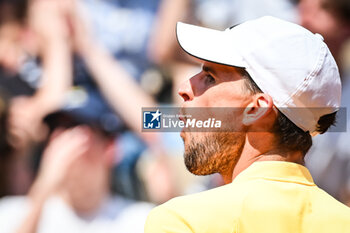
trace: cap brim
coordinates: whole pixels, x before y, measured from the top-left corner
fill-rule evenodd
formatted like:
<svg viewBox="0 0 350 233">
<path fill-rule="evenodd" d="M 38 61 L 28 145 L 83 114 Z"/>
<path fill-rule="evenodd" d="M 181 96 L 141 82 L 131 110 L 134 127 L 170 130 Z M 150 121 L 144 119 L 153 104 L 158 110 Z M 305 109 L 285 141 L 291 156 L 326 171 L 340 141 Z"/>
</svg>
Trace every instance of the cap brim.
<svg viewBox="0 0 350 233">
<path fill-rule="evenodd" d="M 202 27 L 197 26 L 178 22 L 176 26 L 176 34 L 178 42 L 181 47 L 185 52 L 194 57 L 207 61 L 225 65 L 237 67 L 246 68 L 246 65 L 243 60 L 239 53 L 238 49 L 236 48 L 237 44 L 231 36 L 225 35 L 226 31 L 219 31 Z"/>
</svg>

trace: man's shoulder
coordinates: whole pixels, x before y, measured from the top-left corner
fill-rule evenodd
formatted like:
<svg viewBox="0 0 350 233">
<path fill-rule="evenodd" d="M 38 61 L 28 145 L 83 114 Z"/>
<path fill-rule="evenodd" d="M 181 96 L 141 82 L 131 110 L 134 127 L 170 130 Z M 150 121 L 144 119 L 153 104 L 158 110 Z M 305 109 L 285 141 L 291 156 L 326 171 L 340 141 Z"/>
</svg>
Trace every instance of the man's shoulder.
<svg viewBox="0 0 350 233">
<path fill-rule="evenodd" d="M 337 200 L 325 191 L 317 187 L 317 196 L 315 195 L 312 197 L 316 200 L 314 200 L 314 211 L 318 213 L 324 213 L 324 217 L 329 219 L 333 216 L 336 220 L 340 220 L 343 218 L 347 219 L 348 225 L 350 228 L 350 207 L 349 207 Z"/>
<path fill-rule="evenodd" d="M 333 198 L 316 186 L 310 186 L 294 183 L 290 183 L 260 179 L 246 182 L 235 182 L 218 188 L 195 194 L 175 198 L 153 209 L 148 217 L 145 230 L 146 233 L 175 232 L 234 232 L 238 227 L 243 225 L 253 231 L 251 232 L 257 232 L 267 226 L 275 226 L 279 225 L 280 229 L 296 229 L 303 227 L 310 230 L 306 230 L 303 232 L 315 232 L 311 229 L 317 228 L 320 232 L 331 232 L 331 229 L 337 229 L 333 232 L 346 232 L 350 225 L 350 209 Z"/>
<path fill-rule="evenodd" d="M 230 196 L 232 187 L 232 184 L 228 184 L 223 186 L 206 191 L 198 193 L 174 198 L 167 202 L 153 209 L 149 215 L 146 223 L 145 232 L 148 233 L 167 232 L 167 228 L 177 230 L 173 232 L 201 232 L 203 226 L 209 233 L 212 226 L 214 231 L 218 231 L 218 227 L 220 228 L 220 232 L 231 232 L 234 227 L 235 212 L 232 208 L 235 197 Z"/>
<path fill-rule="evenodd" d="M 159 207 L 176 211 L 186 209 L 186 212 L 191 211 L 195 212 L 203 210 L 203 205 L 208 209 L 226 208 L 229 203 L 231 206 L 235 203 L 240 199 L 238 197 L 242 195 L 242 192 L 237 192 L 237 185 L 233 183 L 225 185 L 208 190 L 196 193 L 178 197 L 174 198 L 167 202 L 159 206 Z"/>
</svg>

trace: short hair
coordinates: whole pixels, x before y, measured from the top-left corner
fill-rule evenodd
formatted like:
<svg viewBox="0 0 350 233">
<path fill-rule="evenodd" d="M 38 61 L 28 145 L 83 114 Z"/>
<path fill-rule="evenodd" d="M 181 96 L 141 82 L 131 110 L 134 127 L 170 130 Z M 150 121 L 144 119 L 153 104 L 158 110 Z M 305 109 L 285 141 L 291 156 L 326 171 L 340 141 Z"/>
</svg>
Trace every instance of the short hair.
<svg viewBox="0 0 350 233">
<path fill-rule="evenodd" d="M 27 15 L 28 7 L 28 0 L 0 0 L 0 25 L 1 25 L 8 22 L 15 22 L 24 23 L 25 19 Z"/>
<path fill-rule="evenodd" d="M 306 132 L 297 126 L 282 113 L 278 109 L 278 115 L 276 120 L 273 126 L 272 131 L 277 137 L 277 143 L 279 147 L 283 150 L 288 151 L 301 151 L 305 155 L 308 151 L 312 145 L 312 138 L 309 131 Z M 321 134 L 322 134 L 328 130 L 330 126 L 335 124 L 335 119 L 336 113 L 332 113 L 320 117 L 316 131 Z M 254 81 L 249 74 L 245 69 L 239 68 L 239 72 L 245 80 L 245 88 L 252 94 L 263 93 L 256 83 Z"/>
</svg>

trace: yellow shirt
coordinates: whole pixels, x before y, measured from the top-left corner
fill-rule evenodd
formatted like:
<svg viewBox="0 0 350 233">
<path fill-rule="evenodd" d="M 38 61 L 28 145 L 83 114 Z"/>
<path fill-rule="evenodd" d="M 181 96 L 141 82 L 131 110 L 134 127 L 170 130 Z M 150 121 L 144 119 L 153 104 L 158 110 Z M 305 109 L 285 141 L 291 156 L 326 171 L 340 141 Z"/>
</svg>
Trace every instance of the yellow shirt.
<svg viewBox="0 0 350 233">
<path fill-rule="evenodd" d="M 145 228 L 145 233 L 236 233 L 342 233 L 350 233 L 350 209 L 319 188 L 315 185 L 309 172 L 305 167 L 295 163 L 274 161 L 265 161 L 254 163 L 236 177 L 232 183 L 210 190 L 196 194 L 175 198 L 164 204 L 153 209 L 148 217 Z"/>
</svg>

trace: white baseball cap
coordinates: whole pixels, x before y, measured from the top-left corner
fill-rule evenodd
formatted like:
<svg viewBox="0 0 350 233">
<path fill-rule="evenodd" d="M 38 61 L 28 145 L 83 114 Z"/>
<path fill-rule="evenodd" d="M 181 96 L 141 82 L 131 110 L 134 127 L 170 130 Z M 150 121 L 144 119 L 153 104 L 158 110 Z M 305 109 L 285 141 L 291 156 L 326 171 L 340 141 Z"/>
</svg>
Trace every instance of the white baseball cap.
<svg viewBox="0 0 350 233">
<path fill-rule="evenodd" d="M 317 123 L 321 116 L 335 112 L 339 109 L 341 98 L 341 83 L 338 68 L 334 59 L 321 35 L 313 33 L 299 25 L 269 16 L 265 16 L 257 19 L 248 21 L 223 31 L 219 31 L 178 22 L 176 30 L 178 42 L 183 49 L 189 54 L 200 59 L 225 65 L 244 68 L 263 92 L 268 94 L 272 97 L 275 106 L 295 124 L 306 132 L 307 130 L 312 135 L 316 134 Z"/>
</svg>

